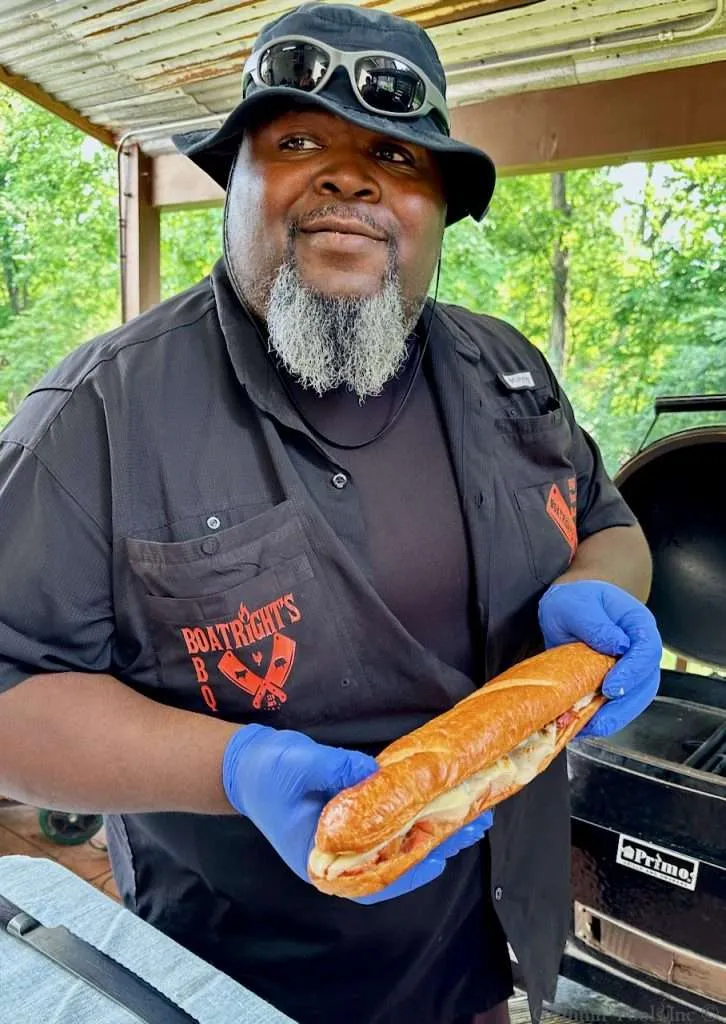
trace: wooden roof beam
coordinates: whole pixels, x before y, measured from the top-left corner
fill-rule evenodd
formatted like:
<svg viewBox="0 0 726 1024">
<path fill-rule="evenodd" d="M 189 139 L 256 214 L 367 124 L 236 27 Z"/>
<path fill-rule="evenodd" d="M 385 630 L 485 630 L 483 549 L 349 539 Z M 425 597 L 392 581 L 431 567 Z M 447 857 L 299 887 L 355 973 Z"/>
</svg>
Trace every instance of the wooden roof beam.
<svg viewBox="0 0 726 1024">
<path fill-rule="evenodd" d="M 68 106 L 55 98 L 39 86 L 20 76 L 14 74 L 0 64 L 0 82 L 106 145 L 115 149 L 116 142 L 113 132 L 108 129 L 96 124 L 73 108 Z"/>
<path fill-rule="evenodd" d="M 645 160 L 664 160 L 726 152 L 726 62 L 717 62 L 573 86 L 516 94 L 452 110 L 452 135 L 486 150 L 493 158 L 500 174 L 525 174 Z"/>
</svg>

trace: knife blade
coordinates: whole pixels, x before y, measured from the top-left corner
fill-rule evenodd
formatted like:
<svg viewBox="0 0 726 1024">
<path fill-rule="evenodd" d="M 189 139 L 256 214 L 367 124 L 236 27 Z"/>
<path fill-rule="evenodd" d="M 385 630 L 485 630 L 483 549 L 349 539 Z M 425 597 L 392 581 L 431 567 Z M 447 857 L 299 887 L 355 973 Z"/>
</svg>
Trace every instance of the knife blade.
<svg viewBox="0 0 726 1024">
<path fill-rule="evenodd" d="M 11 936 L 31 947 L 133 1014 L 145 1024 L 200 1024 L 197 1020 L 148 982 L 133 971 L 62 926 L 47 927 L 0 894 L 0 927 Z"/>
</svg>

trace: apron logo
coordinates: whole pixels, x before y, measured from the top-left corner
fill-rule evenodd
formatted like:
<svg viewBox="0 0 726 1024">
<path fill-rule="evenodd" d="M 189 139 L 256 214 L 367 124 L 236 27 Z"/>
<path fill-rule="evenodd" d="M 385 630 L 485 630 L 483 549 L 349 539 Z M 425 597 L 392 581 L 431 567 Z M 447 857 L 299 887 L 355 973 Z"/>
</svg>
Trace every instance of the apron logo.
<svg viewBox="0 0 726 1024">
<path fill-rule="evenodd" d="M 279 633 L 274 636 L 270 663 L 266 673 L 262 677 L 248 668 L 237 656 L 230 651 L 225 652 L 219 660 L 217 666 L 221 673 L 232 683 L 253 696 L 252 707 L 257 710 L 276 710 L 288 699 L 283 689 L 293 665 L 296 647 L 295 641 Z M 252 659 L 256 661 L 257 655 L 253 654 Z"/>
<path fill-rule="evenodd" d="M 553 483 L 550 489 L 546 504 L 546 510 L 548 515 L 562 535 L 571 550 L 570 561 L 574 558 L 578 545 L 578 540 L 576 522 L 576 503 L 577 499 L 575 478 L 568 478 L 568 492 L 569 504 L 557 484 Z"/>
<path fill-rule="evenodd" d="M 295 602 L 294 593 L 287 593 L 281 597 L 252 611 L 241 603 L 237 618 L 230 621 L 203 626 L 180 627 L 180 633 L 205 702 L 212 711 L 218 711 L 216 698 L 210 685 L 209 666 L 204 656 L 215 655 L 210 660 L 222 677 L 252 697 L 252 707 L 256 710 L 278 710 L 287 699 L 284 689 L 294 663 L 297 642 L 282 632 L 302 619 L 302 614 Z M 262 675 L 243 661 L 238 654 L 247 648 L 258 647 L 259 643 L 269 637 L 273 638 L 267 669 Z M 259 648 L 249 653 L 255 669 L 261 669 L 264 653 Z"/>
</svg>

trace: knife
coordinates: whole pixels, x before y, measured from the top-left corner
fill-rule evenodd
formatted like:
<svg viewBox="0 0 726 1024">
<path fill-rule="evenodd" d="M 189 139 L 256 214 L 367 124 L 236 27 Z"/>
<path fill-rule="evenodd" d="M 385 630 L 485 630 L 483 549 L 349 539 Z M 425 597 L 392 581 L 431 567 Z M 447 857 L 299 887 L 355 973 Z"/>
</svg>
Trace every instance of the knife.
<svg viewBox="0 0 726 1024">
<path fill-rule="evenodd" d="M 200 1024 L 197 1020 L 149 983 L 125 966 L 62 926 L 47 927 L 0 894 L 0 929 L 38 951 L 58 965 L 88 984 L 119 1005 L 129 1011 L 145 1024 Z"/>
</svg>

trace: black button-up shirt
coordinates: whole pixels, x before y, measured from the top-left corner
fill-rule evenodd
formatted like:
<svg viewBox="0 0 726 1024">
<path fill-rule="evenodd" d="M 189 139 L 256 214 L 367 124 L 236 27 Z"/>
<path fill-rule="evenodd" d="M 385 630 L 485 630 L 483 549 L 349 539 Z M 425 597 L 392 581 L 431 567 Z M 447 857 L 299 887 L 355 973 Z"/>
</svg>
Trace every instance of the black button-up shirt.
<svg viewBox="0 0 726 1024">
<path fill-rule="evenodd" d="M 0 686 L 6 688 L 39 671 L 108 672 L 145 695 L 192 711 L 300 730 L 320 741 L 374 751 L 472 692 L 472 680 L 418 643 L 385 606 L 372 585 L 363 517 L 345 466 L 312 437 L 292 407 L 253 324 L 235 298 L 221 263 L 203 283 L 75 352 L 36 387 L 0 439 Z M 116 816 L 109 820 L 110 854 L 127 905 L 305 1022 L 369 1021 L 383 993 L 425 978 L 440 952 L 441 935 L 462 929 L 471 859 L 455 857 L 441 879 L 406 897 L 369 908 L 323 896 L 291 873 L 246 819 L 169 813 Z M 566 568 L 579 541 L 603 528 L 634 522 L 540 353 L 507 324 L 452 307 L 436 307 L 430 341 L 431 368 L 470 544 L 478 626 L 484 635 L 484 679 L 539 649 L 536 605 L 546 585 Z M 569 801 L 564 757 L 559 757 L 547 771 L 498 808 L 490 835 L 491 867 L 486 876 L 497 915 L 522 968 L 534 1012 L 552 991 L 569 921 Z"/>
</svg>

